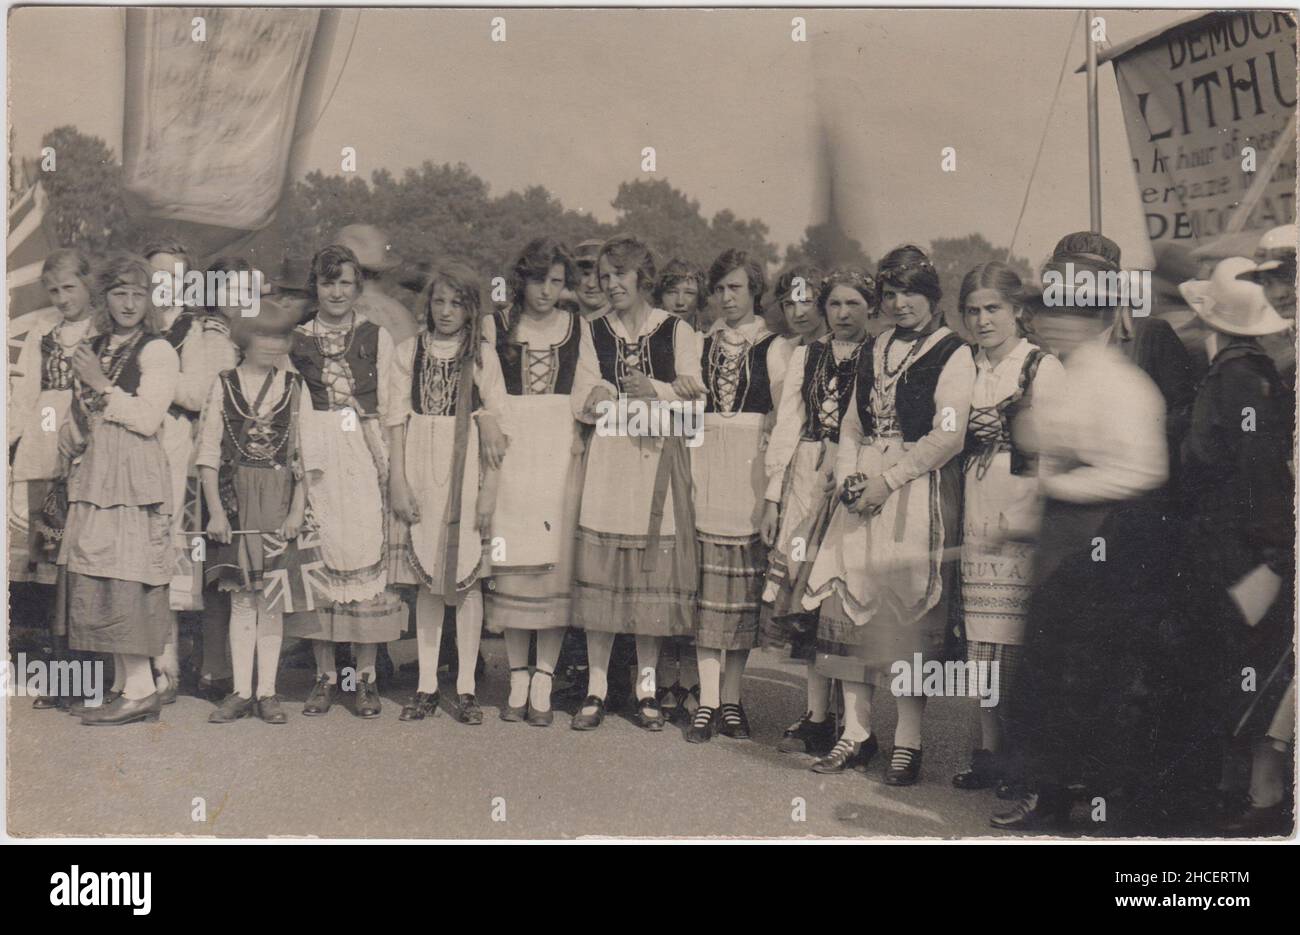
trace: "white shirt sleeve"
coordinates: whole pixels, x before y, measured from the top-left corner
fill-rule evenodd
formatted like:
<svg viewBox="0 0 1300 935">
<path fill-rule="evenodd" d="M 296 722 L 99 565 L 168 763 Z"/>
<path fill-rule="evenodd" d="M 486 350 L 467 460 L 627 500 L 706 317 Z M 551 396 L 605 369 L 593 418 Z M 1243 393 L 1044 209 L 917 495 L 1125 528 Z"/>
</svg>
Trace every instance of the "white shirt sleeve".
<svg viewBox="0 0 1300 935">
<path fill-rule="evenodd" d="M 381 327 L 378 334 L 376 355 L 377 391 L 377 407 L 381 426 L 388 426 L 387 415 L 390 408 L 390 396 L 392 391 L 388 378 L 392 369 L 395 349 L 393 338 L 387 329 Z"/>
<path fill-rule="evenodd" d="M 940 374 L 934 395 L 935 411 L 931 431 L 917 441 L 898 463 L 882 474 L 891 491 L 933 470 L 939 469 L 963 449 L 976 370 L 969 347 L 963 346 L 952 354 Z"/>
<path fill-rule="evenodd" d="M 1093 503 L 1129 500 L 1160 486 L 1168 477 L 1168 451 L 1165 430 L 1165 402 L 1157 386 L 1139 369 L 1125 361 L 1090 371 L 1098 377 L 1087 381 L 1086 388 L 1066 380 L 1054 395 L 1055 407 L 1072 407 L 1076 427 L 1070 468 L 1055 474 L 1050 470 L 1062 463 L 1053 459 L 1041 482 L 1044 492 L 1055 499 L 1075 503 Z M 1052 408 L 1040 416 L 1052 418 Z"/>
<path fill-rule="evenodd" d="M 195 465 L 199 467 L 220 468 L 221 446 L 224 424 L 222 409 L 224 402 L 224 382 L 219 378 L 213 380 L 209 396 L 201 414 L 195 456 Z"/>
<path fill-rule="evenodd" d="M 844 480 L 856 471 L 858 451 L 864 440 L 864 436 L 858 412 L 857 395 L 858 387 L 855 387 L 846 411 L 841 421 L 839 437 L 834 468 L 834 474 L 837 485 L 842 485 Z"/>
<path fill-rule="evenodd" d="M 151 436 L 158 432 L 167 411 L 173 400 L 180 373 L 179 360 L 175 351 L 167 341 L 159 339 L 150 341 L 139 354 L 141 374 L 139 386 L 134 394 L 115 386 L 108 392 L 104 418 L 108 421 L 117 423 L 140 435 Z"/>
<path fill-rule="evenodd" d="M 203 321 L 196 321 L 191 326 L 191 330 L 180 350 L 180 370 L 176 386 L 174 402 L 181 407 L 195 413 L 199 412 L 207 399 L 210 388 L 220 372 L 235 367 L 237 363 L 236 349 L 227 332 L 219 328 L 205 328 Z"/>
<path fill-rule="evenodd" d="M 380 411 L 382 423 L 385 427 L 395 427 L 404 423 L 412 410 L 411 401 L 414 356 L 419 336 L 417 335 L 393 347 L 387 355 L 381 355 L 379 372 L 381 383 L 386 385 Z"/>
<path fill-rule="evenodd" d="M 18 372 L 10 382 L 10 393 L 8 405 L 8 445 L 11 446 L 21 438 L 24 428 L 28 422 L 30 413 L 35 407 L 40 394 L 41 374 L 40 343 L 44 335 L 44 330 L 34 327 L 26 335 L 16 366 Z"/>
<path fill-rule="evenodd" d="M 677 377 L 691 376 L 701 378 L 701 346 L 699 334 L 684 321 L 677 318 L 674 328 L 674 366 Z M 664 400 L 682 400 L 673 390 L 671 382 L 651 380 L 658 398 Z"/>
<path fill-rule="evenodd" d="M 795 349 L 789 342 L 778 337 L 769 344 L 766 357 L 769 384 L 774 410 L 778 408 L 784 391 L 784 384 L 788 376 L 788 368 L 792 362 Z"/>
<path fill-rule="evenodd" d="M 802 345 L 794 349 L 787 363 L 783 386 L 777 408 L 776 422 L 769 438 L 764 458 L 764 463 L 767 482 L 765 498 L 773 502 L 779 502 L 785 473 L 803 432 L 804 426 L 804 406 L 802 396 L 802 383 L 807 357 L 807 347 Z"/>
<path fill-rule="evenodd" d="M 592 390 L 599 385 L 609 389 L 611 393 L 617 395 L 617 387 L 602 378 L 598 360 L 591 334 L 591 323 L 583 322 L 581 326 L 579 357 L 574 377 L 570 399 L 571 408 L 575 418 L 588 424 L 594 424 L 596 417 L 584 411 L 587 400 Z"/>
<path fill-rule="evenodd" d="M 482 406 L 478 411 L 493 416 L 501 427 L 505 428 L 508 394 L 498 356 L 494 347 L 485 344 L 481 347 L 483 362 L 481 366 L 476 367 L 475 380 L 481 398 Z"/>
</svg>

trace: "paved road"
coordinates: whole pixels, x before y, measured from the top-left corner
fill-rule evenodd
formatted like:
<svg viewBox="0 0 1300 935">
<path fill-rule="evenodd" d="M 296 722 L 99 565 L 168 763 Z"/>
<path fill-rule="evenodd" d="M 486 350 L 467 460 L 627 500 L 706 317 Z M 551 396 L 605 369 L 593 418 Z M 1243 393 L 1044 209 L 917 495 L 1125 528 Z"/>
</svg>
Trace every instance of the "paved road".
<svg viewBox="0 0 1300 935">
<path fill-rule="evenodd" d="M 868 772 L 823 777 L 808 771 L 809 758 L 778 754 L 773 748 L 783 728 L 801 713 L 804 699 L 800 668 L 772 653 L 756 652 L 744 686 L 755 739 L 741 742 L 719 737 L 704 745 L 688 745 L 677 727 L 649 735 L 623 716 L 612 716 L 594 733 L 571 732 L 563 715 L 547 730 L 497 720 L 508 676 L 503 643 L 493 638 L 484 642 L 489 667 L 479 690 L 486 717 L 482 727 L 461 726 L 445 712 L 432 721 L 409 725 L 396 720 L 401 702 L 415 686 L 406 674 L 382 691 L 385 711 L 379 720 L 361 721 L 340 705 L 322 719 L 299 716 L 312 673 L 299 669 L 285 670 L 280 687 L 291 722 L 276 728 L 251 719 L 224 726 L 205 723 L 211 704 L 183 695 L 157 724 L 93 729 L 58 711 L 33 711 L 27 698 L 8 698 L 8 826 L 14 835 L 286 836 L 425 838 L 573 838 L 581 836 L 968 836 L 993 834 L 986 821 L 996 802 L 991 792 L 959 792 L 949 782 L 969 752 L 974 709 L 969 699 L 932 700 L 925 726 L 926 758 L 920 785 L 894 790 L 882 784 L 886 756 L 878 756 Z M 886 749 L 892 736 L 895 708 L 886 696 L 873 717 Z M 207 822 L 193 821 L 196 796 L 206 802 Z M 413 642 L 393 647 L 398 664 L 411 657 Z M 805 821 L 793 819 L 797 796 L 806 802 Z"/>
</svg>

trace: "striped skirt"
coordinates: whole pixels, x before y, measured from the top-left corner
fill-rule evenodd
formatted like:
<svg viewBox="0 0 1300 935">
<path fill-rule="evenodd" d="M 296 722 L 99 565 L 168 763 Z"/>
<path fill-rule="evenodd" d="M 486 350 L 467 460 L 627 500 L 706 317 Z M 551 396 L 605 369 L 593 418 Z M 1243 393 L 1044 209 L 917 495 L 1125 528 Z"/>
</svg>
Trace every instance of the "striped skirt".
<svg viewBox="0 0 1300 935">
<path fill-rule="evenodd" d="M 699 536 L 698 540 L 700 559 L 700 574 L 696 646 L 718 650 L 748 650 L 758 645 L 760 603 L 766 570 L 766 548 L 757 536 L 726 540 L 720 537 Z"/>
</svg>

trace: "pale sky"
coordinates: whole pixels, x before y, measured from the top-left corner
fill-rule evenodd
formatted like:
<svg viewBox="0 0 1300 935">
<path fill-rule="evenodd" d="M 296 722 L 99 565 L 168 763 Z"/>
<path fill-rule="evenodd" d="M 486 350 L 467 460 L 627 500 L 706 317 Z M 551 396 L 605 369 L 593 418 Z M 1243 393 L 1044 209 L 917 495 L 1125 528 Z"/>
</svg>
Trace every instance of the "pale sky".
<svg viewBox="0 0 1300 935">
<path fill-rule="evenodd" d="M 742 218 L 762 218 L 781 249 L 815 220 L 813 142 L 818 103 L 845 140 L 846 224 L 876 258 L 898 243 L 979 232 L 1001 247 L 1010 240 L 1076 11 L 832 11 L 530 10 L 344 10 L 325 90 L 341 80 L 314 133 L 306 167 L 338 174 L 341 147 L 356 146 L 361 174 L 385 166 L 396 174 L 423 161 L 465 163 L 499 194 L 542 183 L 568 206 L 611 221 L 618 183 L 641 177 L 641 151 L 655 147 L 658 175 L 700 202 L 706 217 L 726 207 Z M 118 8 L 27 8 L 10 11 L 8 48 L 10 111 L 18 154 L 35 155 L 43 132 L 66 123 L 104 138 L 121 158 L 124 13 Z M 1079 32 L 1015 251 L 1037 263 L 1064 231 L 1088 227 L 1085 81 L 1073 72 L 1084 56 Z M 1100 76 L 1105 230 L 1136 260 L 1145 246 L 1113 72 L 1106 66 Z M 1178 11 L 1105 12 L 1109 39 L 1115 44 L 1181 19 Z M 807 19 L 808 42 L 792 42 L 790 20 L 796 13 Z M 490 19 L 506 17 L 507 41 L 490 41 Z M 941 150 L 957 149 L 957 172 L 940 172 Z M 355 24 L 357 36 L 345 67 L 343 57 Z"/>
</svg>

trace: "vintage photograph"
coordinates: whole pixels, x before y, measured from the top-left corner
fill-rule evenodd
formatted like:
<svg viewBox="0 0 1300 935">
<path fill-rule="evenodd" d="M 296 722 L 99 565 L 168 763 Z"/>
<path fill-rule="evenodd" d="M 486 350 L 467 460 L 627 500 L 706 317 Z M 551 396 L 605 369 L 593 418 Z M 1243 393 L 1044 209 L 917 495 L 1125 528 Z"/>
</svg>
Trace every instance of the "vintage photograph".
<svg viewBox="0 0 1300 935">
<path fill-rule="evenodd" d="M 1296 10 L 1071 9 L 99 7 L 14 6 L 7 16 L 6 467 L 5 835 L 18 839 L 572 840 L 577 839 L 1278 839 L 1295 838 Z"/>
</svg>

